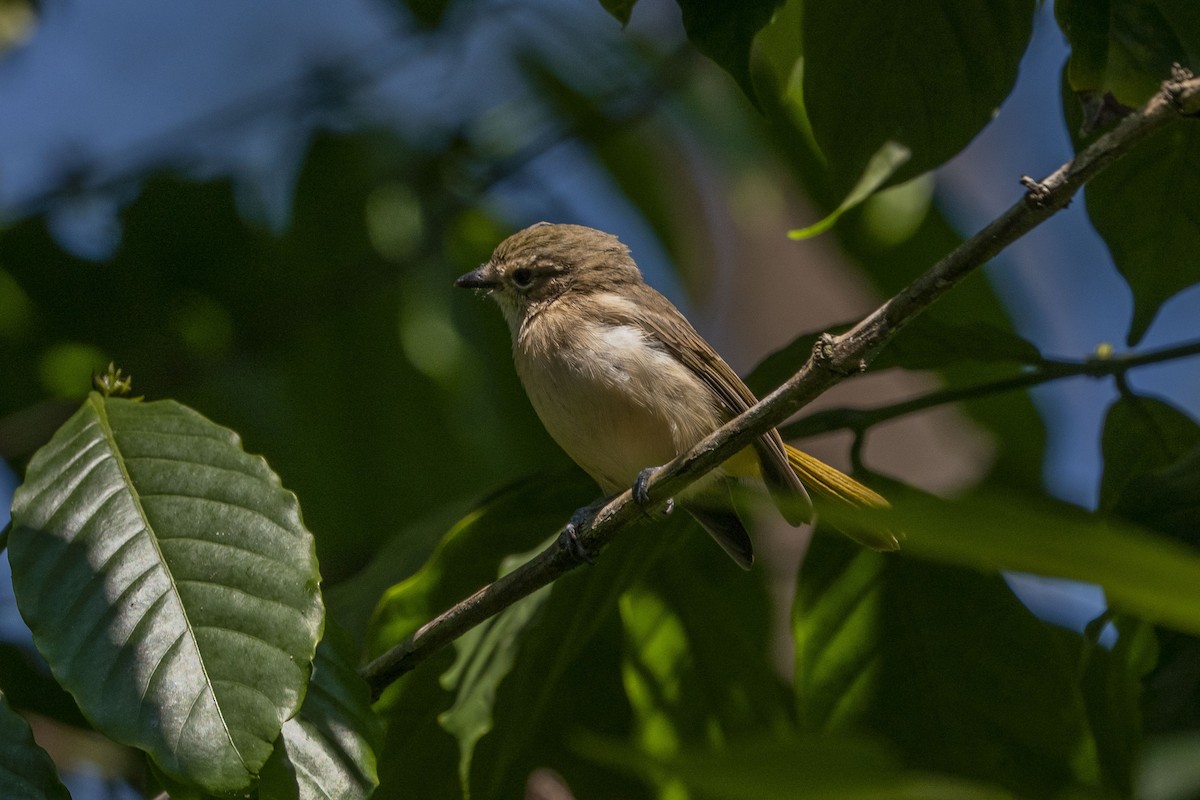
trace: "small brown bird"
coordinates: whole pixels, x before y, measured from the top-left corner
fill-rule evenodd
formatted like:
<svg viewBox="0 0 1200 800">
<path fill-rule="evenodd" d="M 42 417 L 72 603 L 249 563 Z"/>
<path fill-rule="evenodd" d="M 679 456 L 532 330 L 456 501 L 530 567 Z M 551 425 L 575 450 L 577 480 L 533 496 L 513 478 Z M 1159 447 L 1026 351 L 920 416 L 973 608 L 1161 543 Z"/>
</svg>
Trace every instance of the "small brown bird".
<svg viewBox="0 0 1200 800">
<path fill-rule="evenodd" d="M 455 281 L 455 286 L 484 290 L 499 306 L 511 330 L 515 367 L 534 408 L 551 436 L 608 494 L 634 485 L 636 496 L 649 470 L 682 454 L 720 426 L 758 401 L 755 396 L 669 300 L 646 284 L 627 247 L 614 236 L 585 226 L 541 222 L 514 234 L 498 246 L 489 261 Z M 753 563 L 752 543 L 736 510 L 732 490 L 739 479 L 761 478 L 784 517 L 794 526 L 811 521 L 813 510 L 806 488 L 856 505 L 887 506 L 883 497 L 838 470 L 784 443 L 774 428 L 679 496 L 679 502 L 744 569 Z M 877 549 L 897 549 L 897 539 L 887 531 L 853 531 L 854 539 Z"/>
</svg>

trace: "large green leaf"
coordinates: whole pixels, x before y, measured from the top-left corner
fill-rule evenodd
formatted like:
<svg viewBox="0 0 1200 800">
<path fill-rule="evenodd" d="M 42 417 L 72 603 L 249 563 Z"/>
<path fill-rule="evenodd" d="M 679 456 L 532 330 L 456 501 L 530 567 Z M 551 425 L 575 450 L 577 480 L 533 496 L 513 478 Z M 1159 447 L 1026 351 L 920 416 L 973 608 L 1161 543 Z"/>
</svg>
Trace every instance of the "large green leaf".
<svg viewBox="0 0 1200 800">
<path fill-rule="evenodd" d="M 563 775 L 584 796 L 590 788 L 602 796 L 639 797 L 608 769 L 597 774 L 595 765 L 580 759 L 566 744 L 569 734 L 581 728 L 609 733 L 629 729 L 629 710 L 621 680 L 622 631 L 618 614 L 618 599 L 647 572 L 659 568 L 664 557 L 684 539 L 714 550 L 714 555 L 725 557 L 699 530 L 690 530 L 691 521 L 681 514 L 671 520 L 638 525 L 614 542 L 596 562 L 557 580 L 534 623 L 521 631 L 522 642 L 511 671 L 497 688 L 492 711 L 495 721 L 494 730 L 480 740 L 472 767 L 472 796 L 493 797 L 518 796 L 529 773 L 539 767 L 551 767 Z"/>
<path fill-rule="evenodd" d="M 765 568 L 744 573 L 730 570 L 723 553 L 702 538 L 658 565 L 621 596 L 619 604 L 625 636 L 625 682 L 632 706 L 645 727 L 648 719 L 669 722 L 684 746 L 713 738 L 730 739 L 765 730 L 790 728 L 794 717 L 786 705 L 788 691 L 770 657 L 778 635 L 771 622 L 774 617 Z M 643 691 L 640 697 L 634 694 L 639 685 Z"/>
<path fill-rule="evenodd" d="M 1134 526 L 1089 514 L 1071 506 L 1018 492 L 991 492 L 951 501 L 892 493 L 893 510 L 889 512 L 828 507 L 823 513 L 833 524 L 889 524 L 906 531 L 902 553 L 991 571 L 1010 570 L 1065 578 L 1102 585 L 1113 607 L 1182 631 L 1200 634 L 1200 604 L 1195 602 L 1195 587 L 1200 585 L 1200 557 L 1192 549 Z"/>
<path fill-rule="evenodd" d="M 885 555 L 852 547 L 837 537 L 820 536 L 811 547 L 801 572 L 793 625 L 797 654 L 795 690 L 803 724 L 812 731 L 870 731 L 891 741 L 910 765 L 998 783 L 1021 795 L 1046 796 L 1070 786 L 1097 782 L 1095 754 L 1071 653 L 1060 646 L 1059 638 L 1020 603 L 999 575 Z"/>
<path fill-rule="evenodd" d="M 512 554 L 526 552 L 543 542 L 566 522 L 573 510 L 587 503 L 597 492 L 593 483 L 576 469 L 567 474 L 550 474 L 529 478 L 496 491 L 460 520 L 446 533 L 430 558 L 415 574 L 389 588 L 379 601 L 368 634 L 368 656 L 373 657 L 399 642 L 437 614 L 496 578 L 502 561 Z"/>
<path fill-rule="evenodd" d="M 300 713 L 284 724 L 273 755 L 264 767 L 259 788 L 259 800 L 366 800 L 378 784 L 375 755 L 382 743 L 382 731 L 379 720 L 371 709 L 369 688 L 356 670 L 357 654 L 351 638 L 339 629 L 327 625 L 325 636 L 317 648 L 311 682 Z"/>
<path fill-rule="evenodd" d="M 1200 516 L 1200 446 L 1196 446 L 1168 465 L 1138 476 L 1129 482 L 1113 509 L 1113 513 L 1145 527 L 1168 535 L 1195 548 L 1200 546 L 1200 527 L 1196 524 Z"/>
<path fill-rule="evenodd" d="M 683 24 L 689 39 L 696 47 L 728 72 L 752 101 L 757 101 L 750 74 L 750 47 L 756 35 L 769 22 L 777 7 L 783 4 L 784 0 L 744 0 L 738 3 L 729 3 L 722 0 L 677 0 L 681 10 Z"/>
<path fill-rule="evenodd" d="M 1016 334 L 987 322 L 958 322 L 930 315 L 919 317 L 903 329 L 887 346 L 870 366 L 874 371 L 896 367 L 914 370 L 941 369 L 966 362 L 1019 366 L 1037 364 L 1043 359 L 1034 344 Z M 760 397 L 782 384 L 803 366 L 811 354 L 820 332 L 806 332 L 764 358 L 746 378 L 747 383 Z M 850 327 L 844 324 L 829 327 L 831 333 Z"/>
<path fill-rule="evenodd" d="M 1147 139 L 1091 181 L 1084 192 L 1089 216 L 1110 250 L 1116 266 L 1130 286 L 1134 299 L 1134 311 L 1127 340 L 1132 345 L 1140 341 L 1163 303 L 1187 287 L 1200 282 L 1200 217 L 1194 212 L 1200 205 L 1200 125 L 1191 122 L 1172 126 Z"/>
<path fill-rule="evenodd" d="M 426 564 L 412 576 L 390 588 L 381 599 L 368 633 L 368 653 L 373 655 L 382 652 L 445 609 L 497 577 L 505 557 L 534 548 L 563 525 L 573 511 L 596 495 L 595 485 L 577 469 L 569 473 L 543 475 L 508 486 L 486 498 L 447 532 Z M 434 798 L 462 791 L 458 776 L 463 764 L 463 748 L 442 724 L 442 715 L 453 707 L 458 688 L 464 689 L 464 699 L 453 724 L 465 730 L 491 715 L 490 701 L 470 705 L 466 699 L 473 689 L 487 690 L 487 681 L 507 668 L 502 659 L 487 664 L 495 673 L 474 676 L 468 683 L 445 683 L 439 676 L 453 668 L 453 655 L 448 648 L 388 689 L 377 706 L 388 715 L 389 726 L 380 764 L 381 794 L 413 793 Z M 464 664 L 471 655 L 462 654 Z"/>
<path fill-rule="evenodd" d="M 826 157 L 836 191 L 842 196 L 859 180 L 872 156 L 890 141 L 907 149 L 912 157 L 892 178 L 897 182 L 929 170 L 959 151 L 982 129 L 1011 90 L 1031 32 L 1035 0 L 992 0 L 988 2 L 959 2 L 955 0 L 916 0 L 900 4 L 886 0 L 809 0 L 804 3 L 803 30 L 803 101 L 817 144 Z"/>
<path fill-rule="evenodd" d="M 219 793 L 247 788 L 269 756 L 282 724 L 296 713 L 304 694 L 324 617 L 313 540 L 303 525 L 295 496 L 283 489 L 262 458 L 245 454 L 236 435 L 173 401 L 145 403 L 93 395 L 34 457 L 13 502 L 13 529 L 9 550 L 18 605 L 50 667 L 95 727 L 114 739 L 146 750 L 169 777 Z"/>
<path fill-rule="evenodd" d="M 1054 5 L 1055 15 L 1072 48 L 1066 75 L 1072 89 L 1078 93 L 1093 95 L 1098 103 L 1108 94 L 1123 107 L 1135 107 L 1146 101 L 1170 75 L 1171 65 L 1176 62 L 1196 68 L 1200 53 L 1200 6 L 1190 0 L 1057 0 Z"/>
<path fill-rule="evenodd" d="M 1126 797 L 1131 795 L 1135 767 L 1143 744 L 1143 681 L 1157 661 L 1158 647 L 1153 627 L 1140 620 L 1123 615 L 1114 620 L 1118 635 L 1115 645 L 1110 649 L 1098 644 L 1091 644 L 1088 650 L 1082 683 L 1086 707 L 1096 741 L 1103 785 L 1118 796 Z"/>
<path fill-rule="evenodd" d="M 48 754 L 37 745 L 27 722 L 10 708 L 4 695 L 0 693 L 0 795 L 9 800 L 69 800 L 70 795 L 59 780 L 55 767 Z"/>
<path fill-rule="evenodd" d="M 1146 490 L 1145 478 L 1150 477 L 1153 484 L 1161 481 L 1161 473 L 1200 447 L 1200 426 L 1183 412 L 1162 401 L 1153 398 L 1124 395 L 1108 408 L 1101 440 L 1104 464 L 1100 495 L 1100 507 L 1109 511 L 1122 502 L 1130 509 L 1140 507 Z M 1160 496 L 1155 492 L 1161 510 L 1169 510 L 1171 496 Z"/>
<path fill-rule="evenodd" d="M 551 587 L 546 586 L 508 607 L 491 619 L 469 631 L 455 642 L 457 658 L 453 667 L 442 676 L 442 686 L 455 692 L 455 701 L 451 708 L 439 716 L 440 725 L 456 737 L 460 749 L 459 778 L 465 796 L 470 796 L 470 776 L 475 747 L 480 738 L 492 730 L 494 723 L 492 710 L 498 685 L 509 675 L 521 645 L 523 632 L 528 628 L 549 596 Z M 514 567 L 528 558 L 522 556 L 509 566 Z"/>
</svg>

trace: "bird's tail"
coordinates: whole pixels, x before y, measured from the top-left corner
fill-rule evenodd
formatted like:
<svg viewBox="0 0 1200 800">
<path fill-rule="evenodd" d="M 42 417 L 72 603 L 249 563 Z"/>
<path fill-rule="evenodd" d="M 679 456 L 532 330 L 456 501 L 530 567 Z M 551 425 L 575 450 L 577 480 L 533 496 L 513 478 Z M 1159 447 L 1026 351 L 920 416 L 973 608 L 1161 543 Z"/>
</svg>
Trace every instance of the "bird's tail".
<svg viewBox="0 0 1200 800">
<path fill-rule="evenodd" d="M 784 444 L 789 464 L 805 486 L 818 494 L 856 507 L 875 508 L 886 508 L 891 506 L 884 497 L 846 474 L 810 455 L 790 445 Z M 859 543 L 877 550 L 897 550 L 900 546 L 900 536 L 892 530 L 856 527 L 848 530 L 839 528 L 845 534 Z"/>
</svg>

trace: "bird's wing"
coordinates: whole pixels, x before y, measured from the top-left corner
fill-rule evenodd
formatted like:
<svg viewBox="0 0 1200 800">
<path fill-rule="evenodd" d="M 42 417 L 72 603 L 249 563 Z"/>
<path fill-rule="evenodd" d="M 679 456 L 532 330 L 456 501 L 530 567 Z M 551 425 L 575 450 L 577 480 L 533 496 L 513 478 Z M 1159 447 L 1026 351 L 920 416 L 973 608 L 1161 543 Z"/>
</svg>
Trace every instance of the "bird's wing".
<svg viewBox="0 0 1200 800">
<path fill-rule="evenodd" d="M 638 303 L 621 310 L 628 318 L 620 321 L 640 327 L 665 350 L 689 368 L 720 399 L 730 419 L 758 402 L 757 398 L 721 357 L 700 335 L 677 309 L 663 298 L 663 303 Z M 754 446 L 760 462 L 764 480 L 782 514 L 794 526 L 810 521 L 812 517 L 812 504 L 805 487 L 791 467 L 783 440 L 773 427 L 755 441 Z M 666 308 L 663 313 L 647 311 L 649 307 Z M 653 293 L 654 289 L 643 285 L 639 289 Z"/>
</svg>

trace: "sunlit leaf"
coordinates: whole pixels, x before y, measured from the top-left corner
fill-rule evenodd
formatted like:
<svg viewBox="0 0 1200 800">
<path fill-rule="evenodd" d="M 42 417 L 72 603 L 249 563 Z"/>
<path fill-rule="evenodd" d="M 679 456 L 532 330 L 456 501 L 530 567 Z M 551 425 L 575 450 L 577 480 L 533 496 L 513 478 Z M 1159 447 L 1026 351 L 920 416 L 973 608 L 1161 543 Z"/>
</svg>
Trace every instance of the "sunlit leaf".
<svg viewBox="0 0 1200 800">
<path fill-rule="evenodd" d="M 273 755 L 264 767 L 259 787 L 259 800 L 287 799 L 310 800 L 366 800 L 377 786 L 376 755 L 382 743 L 382 732 L 379 721 L 370 707 L 368 686 L 356 671 L 357 654 L 349 637 L 335 628 L 327 627 L 325 636 L 317 648 L 312 676 L 304 702 L 298 715 L 284 724 Z"/>
<path fill-rule="evenodd" d="M 741 573 L 730 570 L 727 559 L 708 542 L 702 541 L 667 559 L 621 596 L 619 604 L 625 638 L 622 670 L 625 689 L 635 719 L 635 739 L 646 752 L 666 758 L 688 748 L 772 730 L 791 730 L 793 723 L 787 689 L 770 657 L 775 634 L 772 625 L 771 603 L 763 571 Z"/>
<path fill-rule="evenodd" d="M 493 728 L 492 708 L 495 700 L 496 688 L 511 670 L 521 643 L 521 635 L 550 595 L 548 585 L 506 608 L 494 617 L 466 633 L 455 642 L 457 657 L 454 667 L 442 676 L 442 687 L 455 692 L 455 705 L 439 716 L 439 721 L 445 729 L 455 735 L 460 749 L 459 776 L 465 796 L 469 796 L 471 765 L 476 742 Z M 512 559 L 502 572 L 510 571 L 535 553 Z"/>
<path fill-rule="evenodd" d="M 389 589 L 379 601 L 368 635 L 368 656 L 374 657 L 400 641 L 434 616 L 496 578 L 501 562 L 511 554 L 528 552 L 562 527 L 575 509 L 587 503 L 597 492 L 594 483 L 577 471 L 564 475 L 555 474 L 532 477 L 502 489 L 484 500 L 445 534 L 432 556 L 416 574 Z"/>
<path fill-rule="evenodd" d="M 793 620 L 797 657 L 795 693 L 803 725 L 810 731 L 869 731 L 890 741 L 911 765 L 997 783 L 1021 795 L 1045 796 L 1069 786 L 1096 782 L 1095 756 L 1073 661 L 1053 631 L 1022 605 L 999 575 L 885 555 L 853 547 L 836 537 L 820 536 L 810 549 L 801 572 Z"/>
<path fill-rule="evenodd" d="M 1200 555 L 1183 545 L 1118 521 L 1090 515 L 1074 507 L 1018 493 L 994 492 L 953 501 L 891 493 L 894 512 L 854 511 L 830 506 L 824 513 L 831 521 L 849 524 L 860 518 L 871 524 L 892 524 L 907 533 L 902 553 L 965 565 L 988 571 L 1007 570 L 1067 578 L 1103 586 L 1112 607 L 1182 631 L 1200 634 L 1200 605 L 1194 602 L 1194 587 L 1200 584 Z"/>
<path fill-rule="evenodd" d="M 59 780 L 54 764 L 47 753 L 34 741 L 29 724 L 9 707 L 4 695 L 0 692 L 0 796 L 14 800 L 69 800 L 70 795 Z"/>
<path fill-rule="evenodd" d="M 495 797 L 518 796 L 527 777 L 535 768 L 548 767 L 572 776 L 571 783 L 583 796 L 589 786 L 600 796 L 638 797 L 610 770 L 602 770 L 578 758 L 567 746 L 567 737 L 578 729 L 625 731 L 632 722 L 621 679 L 622 633 L 618 612 L 619 598 L 649 572 L 654 570 L 684 542 L 712 550 L 713 557 L 729 561 L 684 514 L 668 520 L 636 526 L 614 542 L 593 565 L 585 566 L 556 581 L 537 621 L 523 631 L 519 654 L 507 678 L 498 686 L 493 711 L 496 728 L 478 743 L 472 767 L 472 796 Z"/>
<path fill-rule="evenodd" d="M 486 498 L 447 532 L 429 560 L 416 574 L 389 589 L 381 599 L 368 633 L 367 653 L 377 655 L 455 603 L 496 578 L 506 557 L 525 552 L 544 542 L 566 522 L 573 510 L 587 503 L 597 493 L 594 484 L 580 472 L 535 476 L 503 489 Z M 455 686 L 444 686 L 439 676 L 453 665 L 453 653 L 447 649 L 387 690 L 377 705 L 389 718 L 388 734 L 379 762 L 381 794 L 404 792 L 433 797 L 462 792 L 458 778 L 463 750 L 438 719 L 455 703 Z M 480 718 L 492 711 L 487 707 L 479 709 Z"/>
<path fill-rule="evenodd" d="M 34 457 L 13 502 L 13 530 L 9 549 L 16 599 L 42 654 L 94 726 L 114 739 L 146 750 L 166 774 L 219 793 L 247 787 L 269 756 L 282 724 L 298 710 L 324 619 L 313 540 L 301 521 L 298 503 L 261 458 L 245 454 L 236 435 L 173 401 L 142 403 L 93 395 Z"/>
<path fill-rule="evenodd" d="M 833 175 L 834 186 L 844 192 L 856 183 L 873 155 L 888 141 L 906 147 L 913 156 L 894 176 L 896 182 L 932 169 L 966 145 L 988 122 L 1011 89 L 1031 32 L 1034 0 L 1001 0 L 985 3 L 959 3 L 936 0 L 896 3 L 885 0 L 810 0 L 804 3 L 803 34 L 804 73 L 803 86 L 804 102 L 814 135 Z"/>
<path fill-rule="evenodd" d="M 836 209 L 817 223 L 803 228 L 789 231 L 787 236 L 794 240 L 801 240 L 818 235 L 830 229 L 845 212 L 861 204 L 887 182 L 911 157 L 911 151 L 903 145 L 888 140 L 870 158 L 860 178 Z"/>
</svg>

